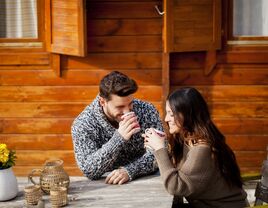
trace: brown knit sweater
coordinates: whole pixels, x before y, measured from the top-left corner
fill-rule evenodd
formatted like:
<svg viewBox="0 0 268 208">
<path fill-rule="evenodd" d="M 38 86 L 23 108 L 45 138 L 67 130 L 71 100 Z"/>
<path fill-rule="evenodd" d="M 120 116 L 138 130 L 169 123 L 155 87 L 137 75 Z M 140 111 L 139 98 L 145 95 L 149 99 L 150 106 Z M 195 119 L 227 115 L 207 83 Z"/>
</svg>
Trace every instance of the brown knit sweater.
<svg viewBox="0 0 268 208">
<path fill-rule="evenodd" d="M 197 208 L 207 208 L 211 207 L 226 208 L 241 208 L 249 205 L 246 198 L 247 196 L 246 192 L 242 189 L 236 186 L 230 187 L 228 185 L 220 173 L 218 168 L 215 165 L 214 161 L 211 156 L 211 151 L 208 145 L 201 144 L 190 147 L 184 144 L 183 157 L 177 168 L 174 168 L 169 157 L 167 149 L 163 148 L 154 152 L 159 166 L 161 176 L 165 187 L 168 192 L 176 197 L 185 197 L 191 206 Z"/>
</svg>

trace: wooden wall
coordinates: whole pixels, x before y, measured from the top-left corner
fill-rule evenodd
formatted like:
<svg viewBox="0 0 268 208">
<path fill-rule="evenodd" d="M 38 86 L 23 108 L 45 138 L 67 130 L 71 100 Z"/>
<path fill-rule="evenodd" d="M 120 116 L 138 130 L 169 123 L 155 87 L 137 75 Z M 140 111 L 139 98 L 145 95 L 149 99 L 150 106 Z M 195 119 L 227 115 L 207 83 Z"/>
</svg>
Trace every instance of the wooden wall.
<svg viewBox="0 0 268 208">
<path fill-rule="evenodd" d="M 177 89 L 182 86 L 194 86 L 201 91 L 208 103 L 211 111 L 212 117 L 218 127 L 226 136 L 227 142 L 235 152 L 242 172 L 259 172 L 263 161 L 267 156 L 266 147 L 268 144 L 268 76 L 268 63 L 264 63 L 268 56 L 268 52 L 261 58 L 261 54 L 253 52 L 232 52 L 228 53 L 218 52 L 218 63 L 213 71 L 208 75 L 204 75 L 204 70 L 205 52 L 197 52 L 195 53 L 176 53 L 171 55 L 171 68 L 170 72 L 171 90 Z"/>
<path fill-rule="evenodd" d="M 87 24 L 88 54 L 84 59 L 72 56 L 61 56 L 61 77 L 57 76 L 52 67 L 52 59 L 48 52 L 35 51 L 15 53 L 11 51 L 0 52 L 0 142 L 6 142 L 10 148 L 17 150 L 18 161 L 14 168 L 16 175 L 26 175 L 34 168 L 41 168 L 46 159 L 59 158 L 64 159 L 64 166 L 70 175 L 81 175 L 74 159 L 70 128 L 72 121 L 97 94 L 99 81 L 106 74 L 113 70 L 118 70 L 129 75 L 137 81 L 140 87 L 136 97 L 153 102 L 163 115 L 161 108 L 162 84 L 162 18 L 155 10 L 154 6 L 163 4 L 161 0 L 141 0 L 137 1 L 129 0 L 87 0 Z M 235 56 L 227 57 L 220 53 L 220 61 L 209 76 L 203 74 L 205 52 L 189 53 L 172 53 L 170 59 L 170 80 L 171 90 L 183 86 L 194 86 L 202 92 L 209 104 L 213 118 L 218 126 L 227 137 L 227 141 L 235 151 L 242 171 L 259 171 L 262 162 L 266 156 L 266 146 L 268 142 L 268 109 L 267 105 L 268 97 L 268 64 L 258 61 L 259 54 L 251 54 L 255 61 L 250 62 L 247 56 Z"/>
<path fill-rule="evenodd" d="M 134 78 L 139 85 L 139 90 L 136 96 L 141 99 L 147 100 L 155 104 L 161 111 L 161 84 L 162 20 L 155 10 L 154 6 L 162 2 L 145 0 L 135 1 L 91 1 L 87 2 L 87 21 L 88 55 L 84 58 L 61 56 L 61 70 L 62 76 L 58 77 L 51 68 L 52 63 L 49 54 L 45 52 L 20 53 L 19 55 L 6 51 L 0 54 L 0 142 L 6 142 L 9 147 L 17 151 L 18 160 L 14 168 L 16 175 L 27 175 L 31 169 L 42 167 L 46 159 L 59 158 L 64 159 L 64 166 L 70 175 L 82 175 L 77 167 L 74 159 L 72 142 L 70 132 L 70 126 L 75 117 L 94 99 L 98 92 L 98 85 L 101 78 L 112 70 L 118 70 Z"/>
</svg>

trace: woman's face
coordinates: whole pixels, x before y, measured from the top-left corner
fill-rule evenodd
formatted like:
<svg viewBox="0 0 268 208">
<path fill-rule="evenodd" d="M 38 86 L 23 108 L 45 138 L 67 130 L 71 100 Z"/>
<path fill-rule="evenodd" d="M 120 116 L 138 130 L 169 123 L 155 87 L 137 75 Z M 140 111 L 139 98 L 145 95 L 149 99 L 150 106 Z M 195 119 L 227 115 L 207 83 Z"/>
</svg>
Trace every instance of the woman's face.
<svg viewBox="0 0 268 208">
<path fill-rule="evenodd" d="M 169 127 L 169 133 L 172 134 L 178 133 L 180 132 L 182 127 L 181 127 L 180 123 L 183 123 L 180 121 L 176 121 L 173 113 L 171 109 L 168 100 L 166 103 L 166 110 L 165 123 L 166 121 Z M 179 119 L 182 119 L 182 115 L 179 115 Z"/>
</svg>

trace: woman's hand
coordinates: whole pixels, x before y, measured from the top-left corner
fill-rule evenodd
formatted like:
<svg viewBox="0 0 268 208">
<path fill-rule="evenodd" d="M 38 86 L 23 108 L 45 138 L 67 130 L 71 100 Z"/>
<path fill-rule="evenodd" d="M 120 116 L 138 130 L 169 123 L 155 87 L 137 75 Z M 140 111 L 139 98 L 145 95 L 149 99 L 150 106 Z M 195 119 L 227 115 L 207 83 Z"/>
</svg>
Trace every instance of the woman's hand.
<svg viewBox="0 0 268 208">
<path fill-rule="evenodd" d="M 166 135 L 162 136 L 161 136 L 152 128 L 148 128 L 150 129 L 146 130 L 144 134 L 142 134 L 142 137 L 144 137 L 144 146 L 153 149 L 155 151 L 157 150 L 165 147 L 165 143 Z"/>
</svg>

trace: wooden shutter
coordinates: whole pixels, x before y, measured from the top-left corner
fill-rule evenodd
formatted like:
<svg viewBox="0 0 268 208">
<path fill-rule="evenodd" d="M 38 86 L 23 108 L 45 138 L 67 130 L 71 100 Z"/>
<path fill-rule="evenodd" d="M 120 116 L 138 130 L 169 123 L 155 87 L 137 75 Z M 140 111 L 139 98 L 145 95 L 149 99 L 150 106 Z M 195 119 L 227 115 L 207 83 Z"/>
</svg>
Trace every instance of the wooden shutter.
<svg viewBox="0 0 268 208">
<path fill-rule="evenodd" d="M 86 9 L 85 0 L 46 0 L 46 30 L 47 50 L 54 53 L 78 56 L 86 56 L 87 52 L 86 35 L 86 18 L 85 13 Z"/>
<path fill-rule="evenodd" d="M 164 0 L 164 8 L 165 12 L 164 21 L 164 52 L 173 52 L 196 51 L 207 51 L 215 49 L 220 49 L 221 43 L 221 0 Z"/>
</svg>

